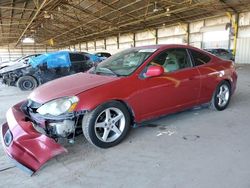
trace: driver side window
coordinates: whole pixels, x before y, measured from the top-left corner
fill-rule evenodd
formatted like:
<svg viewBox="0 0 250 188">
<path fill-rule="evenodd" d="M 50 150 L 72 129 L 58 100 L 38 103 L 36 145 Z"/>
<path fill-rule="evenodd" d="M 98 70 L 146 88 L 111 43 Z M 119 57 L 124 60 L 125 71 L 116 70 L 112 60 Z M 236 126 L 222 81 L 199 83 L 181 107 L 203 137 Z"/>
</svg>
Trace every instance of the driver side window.
<svg viewBox="0 0 250 188">
<path fill-rule="evenodd" d="M 164 72 L 171 72 L 186 68 L 191 67 L 192 67 L 192 64 L 186 49 L 179 48 L 176 49 L 169 49 L 160 53 L 160 54 L 153 59 L 154 60 L 149 63 L 149 67 L 151 65 L 159 65 L 163 67 L 164 68 Z"/>
</svg>

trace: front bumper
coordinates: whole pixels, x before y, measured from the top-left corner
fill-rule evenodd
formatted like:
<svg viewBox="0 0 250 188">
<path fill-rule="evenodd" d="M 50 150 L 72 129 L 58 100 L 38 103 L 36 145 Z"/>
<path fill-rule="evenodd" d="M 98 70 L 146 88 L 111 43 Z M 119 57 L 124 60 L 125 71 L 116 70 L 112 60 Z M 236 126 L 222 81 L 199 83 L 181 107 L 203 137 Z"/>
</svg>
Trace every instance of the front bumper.
<svg viewBox="0 0 250 188">
<path fill-rule="evenodd" d="M 50 138 L 45 135 L 38 132 L 34 129 L 31 121 L 29 121 L 25 114 L 21 110 L 20 108 L 23 103 L 19 103 L 8 110 L 7 115 L 7 122 L 2 125 L 0 134 L 2 141 L 3 147 L 8 156 L 16 162 L 18 167 L 19 167 L 30 174 L 32 174 L 38 170 L 44 164 L 50 159 L 57 155 L 67 151 L 66 149 L 57 143 L 56 143 L 54 139 Z"/>
</svg>

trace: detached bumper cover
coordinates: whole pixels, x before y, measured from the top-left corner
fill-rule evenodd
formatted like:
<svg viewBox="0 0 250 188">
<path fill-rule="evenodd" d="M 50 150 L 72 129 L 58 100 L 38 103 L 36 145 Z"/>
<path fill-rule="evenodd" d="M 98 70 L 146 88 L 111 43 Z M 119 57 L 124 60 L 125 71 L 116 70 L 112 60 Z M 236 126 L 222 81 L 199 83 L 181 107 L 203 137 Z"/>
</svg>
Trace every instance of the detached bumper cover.
<svg viewBox="0 0 250 188">
<path fill-rule="evenodd" d="M 67 151 L 66 149 L 57 143 L 51 138 L 47 137 L 47 136 L 37 132 L 33 127 L 32 121 L 27 120 L 26 115 L 20 110 L 21 102 L 8 110 L 7 115 L 7 122 L 2 125 L 0 134 L 2 139 L 3 148 L 10 158 L 16 161 L 18 167 L 20 167 L 31 174 L 38 170 L 38 169 L 50 159 L 57 155 Z"/>
</svg>

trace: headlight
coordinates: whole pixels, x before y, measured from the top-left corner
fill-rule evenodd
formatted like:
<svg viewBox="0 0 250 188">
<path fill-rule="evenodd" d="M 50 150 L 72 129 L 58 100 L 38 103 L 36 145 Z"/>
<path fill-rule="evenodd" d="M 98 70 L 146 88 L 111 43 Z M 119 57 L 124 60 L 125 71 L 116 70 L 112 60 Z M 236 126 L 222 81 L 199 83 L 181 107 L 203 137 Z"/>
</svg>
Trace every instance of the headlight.
<svg viewBox="0 0 250 188">
<path fill-rule="evenodd" d="M 78 97 L 74 96 L 72 97 L 65 97 L 53 100 L 47 103 L 46 103 L 37 109 L 37 112 L 42 115 L 51 114 L 49 115 L 57 116 L 63 114 L 67 112 L 72 112 L 75 108 L 79 100 Z"/>
</svg>

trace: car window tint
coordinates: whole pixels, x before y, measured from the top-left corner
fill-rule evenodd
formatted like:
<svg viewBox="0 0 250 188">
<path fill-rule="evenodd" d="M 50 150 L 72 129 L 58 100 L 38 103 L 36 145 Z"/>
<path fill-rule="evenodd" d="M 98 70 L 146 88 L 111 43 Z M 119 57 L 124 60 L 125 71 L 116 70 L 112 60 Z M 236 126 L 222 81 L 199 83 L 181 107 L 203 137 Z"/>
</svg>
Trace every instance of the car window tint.
<svg viewBox="0 0 250 188">
<path fill-rule="evenodd" d="M 78 61 L 83 61 L 86 60 L 84 61 L 91 59 L 85 55 L 81 54 L 76 54 L 80 56 L 78 56 Z"/>
<path fill-rule="evenodd" d="M 70 53 L 70 60 L 73 61 L 82 61 L 87 60 L 86 56 L 85 56 L 81 54 L 76 54 Z"/>
<path fill-rule="evenodd" d="M 212 59 L 207 55 L 202 53 L 195 50 L 192 50 L 190 49 L 191 54 L 193 58 L 194 64 L 196 66 L 202 65 L 207 63 Z"/>
<path fill-rule="evenodd" d="M 149 65 L 161 65 L 164 69 L 165 72 L 171 72 L 182 69 L 190 67 L 192 67 L 192 64 L 186 49 L 181 48 L 179 49 L 170 49 L 165 51 L 161 53 L 150 62 Z"/>
<path fill-rule="evenodd" d="M 108 57 L 107 58 L 111 56 L 110 54 L 106 53 L 102 53 L 103 58 L 104 57 Z"/>
</svg>

